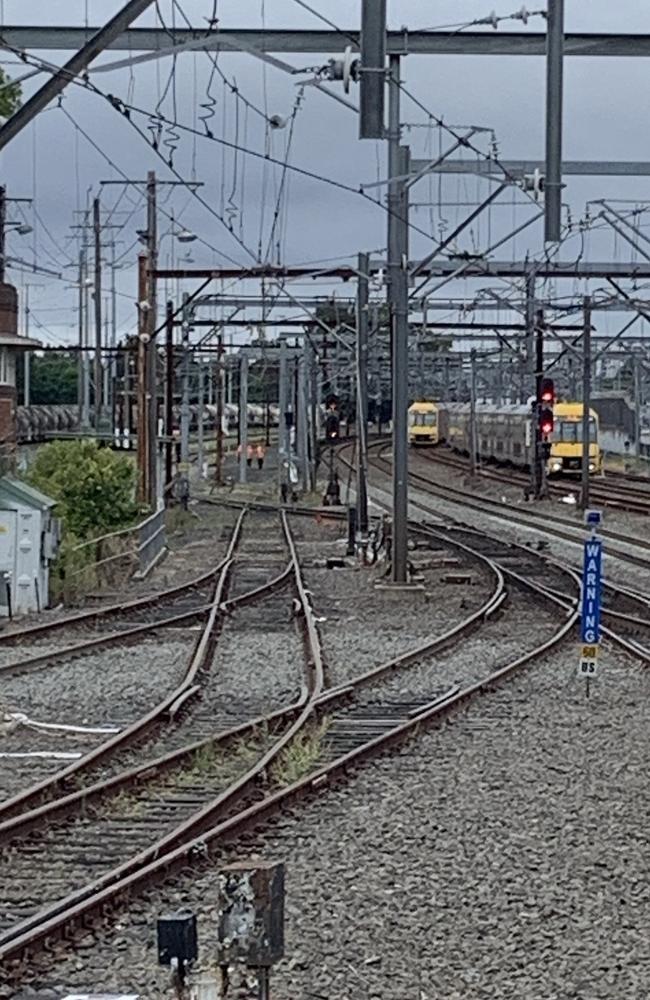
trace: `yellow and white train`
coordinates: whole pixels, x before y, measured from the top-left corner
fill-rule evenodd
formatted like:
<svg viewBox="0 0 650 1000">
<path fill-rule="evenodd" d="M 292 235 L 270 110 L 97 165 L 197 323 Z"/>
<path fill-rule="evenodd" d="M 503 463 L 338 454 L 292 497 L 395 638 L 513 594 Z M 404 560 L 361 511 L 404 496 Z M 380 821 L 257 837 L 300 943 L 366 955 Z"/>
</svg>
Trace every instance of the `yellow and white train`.
<svg viewBox="0 0 650 1000">
<path fill-rule="evenodd" d="M 500 406 L 479 403 L 476 408 L 477 450 L 479 458 L 488 462 L 502 463 L 523 468 L 530 468 L 534 444 L 531 412 L 528 406 L 515 404 Z M 431 445 L 443 442 L 461 454 L 470 454 L 470 404 L 417 402 L 409 410 L 409 443 L 416 445 Z M 551 448 L 546 470 L 550 475 L 579 474 L 582 467 L 582 427 L 583 407 L 581 403 L 557 402 L 554 406 L 554 428 L 550 438 Z M 589 432 L 589 472 L 595 474 L 602 473 L 603 457 L 599 441 L 598 413 L 590 409 Z"/>
<path fill-rule="evenodd" d="M 438 419 L 439 409 L 438 404 L 431 402 L 414 402 L 408 410 L 408 439 L 410 445 L 433 445 L 439 442 L 439 423 Z"/>
</svg>

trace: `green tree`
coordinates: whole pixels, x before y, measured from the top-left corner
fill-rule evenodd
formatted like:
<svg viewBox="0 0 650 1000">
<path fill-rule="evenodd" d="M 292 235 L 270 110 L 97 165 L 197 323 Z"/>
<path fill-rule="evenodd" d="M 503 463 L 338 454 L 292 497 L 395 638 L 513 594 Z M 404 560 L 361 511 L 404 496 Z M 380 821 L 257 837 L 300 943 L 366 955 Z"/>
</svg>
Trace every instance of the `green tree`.
<svg viewBox="0 0 650 1000">
<path fill-rule="evenodd" d="M 139 510 L 134 500 L 135 468 L 128 457 L 99 446 L 94 440 L 79 441 L 55 441 L 40 448 L 28 474 L 28 482 L 56 500 L 66 531 L 79 539 L 87 539 L 125 527 L 134 520 Z"/>
<path fill-rule="evenodd" d="M 77 360 L 73 353 L 48 353 L 41 357 L 34 355 L 31 360 L 30 373 L 30 399 L 32 404 L 52 405 L 57 404 L 75 404 L 77 400 Z M 17 367 L 17 381 L 18 399 L 23 400 L 24 367 L 20 363 Z"/>
<path fill-rule="evenodd" d="M 21 105 L 22 90 L 19 83 L 12 83 L 4 70 L 0 69 L 0 109 L 0 117 L 8 118 L 16 112 Z"/>
</svg>

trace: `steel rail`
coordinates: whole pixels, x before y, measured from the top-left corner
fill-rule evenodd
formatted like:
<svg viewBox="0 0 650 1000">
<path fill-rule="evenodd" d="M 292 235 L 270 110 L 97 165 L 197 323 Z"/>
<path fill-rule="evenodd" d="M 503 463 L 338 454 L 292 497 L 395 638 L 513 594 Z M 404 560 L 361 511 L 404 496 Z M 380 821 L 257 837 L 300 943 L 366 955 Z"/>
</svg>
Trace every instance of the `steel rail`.
<svg viewBox="0 0 650 1000">
<path fill-rule="evenodd" d="M 47 922 L 107 888 L 114 882 L 130 876 L 193 836 L 227 809 L 235 804 L 267 770 L 285 748 L 313 717 L 315 706 L 322 693 L 324 684 L 324 670 L 321 646 L 313 610 L 302 577 L 296 549 L 285 512 L 281 512 L 281 524 L 289 551 L 295 586 L 302 613 L 302 621 L 305 631 L 308 674 L 308 687 L 297 706 L 299 710 L 296 718 L 267 751 L 242 775 L 235 780 L 218 796 L 162 838 L 121 865 L 9 929 L 0 939 L 0 950 L 24 934 L 36 931 L 43 922 Z M 210 640 L 207 628 L 196 653 L 206 658 L 201 646 Z M 215 600 L 214 610 L 224 606 Z"/>
<path fill-rule="evenodd" d="M 650 514 L 650 492 L 638 490 L 632 487 L 626 488 L 620 485 L 606 485 L 601 481 L 592 478 L 590 485 L 592 496 L 598 499 L 604 506 L 633 513 Z M 513 486 L 529 486 L 529 477 L 517 470 L 501 470 L 482 467 L 478 471 L 479 479 L 487 479 Z M 418 456 L 435 464 L 446 466 L 467 472 L 469 467 L 462 457 L 431 449 L 418 449 Z M 556 496 L 568 493 L 578 496 L 581 488 L 572 482 L 547 482 L 550 493 Z"/>
<path fill-rule="evenodd" d="M 0 961 L 28 959 L 37 947 L 45 942 L 51 945 L 55 939 L 81 925 L 93 913 L 102 912 L 105 907 L 112 907 L 126 896 L 187 867 L 193 860 L 204 858 L 227 841 L 251 828 L 256 827 L 283 806 L 292 804 L 320 791 L 334 780 L 346 778 L 351 768 L 416 735 L 422 726 L 438 721 L 476 696 L 491 692 L 495 685 L 515 671 L 543 655 L 560 642 L 573 627 L 577 619 L 577 612 L 569 605 L 555 597 L 555 603 L 561 604 L 567 613 L 566 619 L 555 631 L 553 636 L 521 656 L 492 672 L 485 678 L 426 704 L 410 718 L 287 787 L 274 792 L 222 821 L 216 826 L 132 872 L 80 900 L 68 899 L 66 909 L 60 908 L 52 915 L 42 914 L 42 922 L 26 929 L 16 928 L 16 936 L 6 942 L 0 942 Z M 338 696 L 336 692 L 326 692 L 322 701 Z M 474 553 L 483 558 L 483 553 Z"/>
<path fill-rule="evenodd" d="M 650 664 L 650 649 L 623 636 L 613 629 L 603 626 L 603 633 L 612 642 L 643 663 Z M 551 590 L 532 583 L 509 568 L 502 567 L 503 571 L 521 585 L 539 593 L 544 593 L 549 596 L 555 596 L 560 602 L 569 600 L 577 610 L 579 606 L 579 598 L 573 598 L 565 594 L 559 595 Z M 533 553 L 527 547 L 515 542 L 508 542 L 510 547 L 518 549 L 524 554 L 536 556 L 557 569 L 572 576 L 575 582 L 580 586 L 580 577 L 574 568 L 549 556 L 542 556 L 538 553 Z M 603 613 L 620 620 L 650 628 L 650 622 L 604 608 Z M 609 589 L 626 597 L 647 604 L 648 602 L 644 595 L 640 595 L 611 583 L 606 583 Z M 493 537 L 463 525 L 457 525 L 467 531 L 474 531 L 483 537 Z M 429 511 L 416 501 L 410 500 L 411 505 L 417 507 L 429 513 Z M 432 529 L 428 528 L 429 533 L 440 535 Z"/>
<path fill-rule="evenodd" d="M 63 660 L 68 662 L 89 653 L 116 645 L 126 644 L 139 637 L 155 631 L 187 622 L 210 611 L 212 604 L 196 605 L 196 608 L 153 622 L 136 625 L 115 633 L 99 636 L 40 654 L 0 665 L 0 676 L 7 675 L 16 676 L 37 669 L 53 665 Z M 224 568 L 225 561 L 219 565 L 219 572 Z"/>
<path fill-rule="evenodd" d="M 23 837 L 39 828 L 43 823 L 70 817 L 83 810 L 92 802 L 118 790 L 122 790 L 138 783 L 141 778 L 153 779 L 199 751 L 219 745 L 226 745 L 266 725 L 273 725 L 283 720 L 300 707 L 302 700 L 288 707 L 247 721 L 215 735 L 206 737 L 87 786 L 82 786 L 67 794 L 46 802 L 39 806 L 0 821 L 0 844 L 17 837 Z M 291 562 L 277 577 L 260 587 L 223 602 L 220 606 L 225 613 L 230 613 L 237 608 L 252 603 L 286 585 L 292 574 L 292 566 Z M 181 695 L 169 709 L 169 717 L 175 717 L 186 703 Z"/>
<path fill-rule="evenodd" d="M 117 750 L 122 749 L 154 728 L 169 712 L 180 697 L 195 685 L 195 680 L 209 650 L 210 639 L 219 614 L 246 510 L 244 507 L 234 527 L 222 567 L 215 584 L 213 598 L 204 628 L 196 644 L 180 684 L 157 705 L 140 718 L 81 758 L 55 774 L 44 779 L 0 804 L 0 820 L 40 804 L 43 795 L 51 795 L 62 789 L 81 774 L 105 760 Z"/>
<path fill-rule="evenodd" d="M 221 560 L 215 567 L 184 583 L 140 597 L 123 602 L 92 609 L 65 616 L 54 620 L 0 633 L 0 645 L 10 644 L 28 641 L 40 635 L 47 634 L 67 628 L 71 628 L 91 623 L 102 619 L 121 615 L 151 607 L 173 599 L 181 594 L 198 588 L 209 583 L 221 570 L 225 560 Z"/>
<path fill-rule="evenodd" d="M 45 821 L 67 817 L 105 794 L 128 786 L 142 776 L 151 777 L 179 763 L 181 759 L 209 746 L 225 743 L 248 734 L 264 725 L 273 725 L 285 721 L 301 707 L 302 700 L 285 708 L 251 720 L 215 736 L 208 737 L 89 786 L 79 788 L 69 794 L 0 822 L 0 842 L 30 833 Z M 507 599 L 504 576 L 499 567 L 487 557 L 470 549 L 458 541 L 441 537 L 442 541 L 471 555 L 487 566 L 494 578 L 494 588 L 480 607 L 441 635 L 429 639 L 417 646 L 357 676 L 353 682 L 342 684 L 323 692 L 316 701 L 317 707 L 330 706 L 365 684 L 372 683 L 386 674 L 407 666 L 434 652 L 440 652 L 459 639 L 469 634 L 476 626 L 492 617 Z M 291 561 L 283 573 L 263 587 L 229 600 L 221 606 L 228 611 L 259 599 L 261 591 L 268 592 L 282 586 L 293 571 L 293 565 Z"/>
<path fill-rule="evenodd" d="M 421 489 L 444 500 L 479 511 L 487 516 L 496 517 L 521 527 L 528 527 L 541 533 L 554 536 L 578 545 L 582 544 L 583 538 L 579 533 L 580 527 L 573 522 L 549 513 L 513 512 L 511 504 L 471 494 L 457 488 L 432 482 L 429 478 L 419 473 L 409 471 L 409 478 Z M 609 529 L 603 529 L 601 533 L 603 537 L 632 546 L 638 546 L 650 549 L 650 541 L 631 537 Z M 614 557 L 650 569 L 650 560 L 618 548 L 609 548 L 609 554 Z M 391 465 L 382 455 L 372 457 L 372 462 L 385 471 Z"/>
</svg>

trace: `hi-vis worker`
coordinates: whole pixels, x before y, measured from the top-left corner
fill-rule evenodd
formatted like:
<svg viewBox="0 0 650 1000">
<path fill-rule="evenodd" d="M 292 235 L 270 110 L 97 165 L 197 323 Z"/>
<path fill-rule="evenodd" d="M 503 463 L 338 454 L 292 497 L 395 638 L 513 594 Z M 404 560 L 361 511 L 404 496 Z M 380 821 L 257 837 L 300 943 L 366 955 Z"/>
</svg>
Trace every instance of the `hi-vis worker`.
<svg viewBox="0 0 650 1000">
<path fill-rule="evenodd" d="M 260 470 L 263 468 L 265 455 L 265 448 L 261 443 L 257 445 L 256 451 L 257 463 Z"/>
<path fill-rule="evenodd" d="M 251 443 L 247 447 L 247 466 L 251 467 L 254 454 L 254 449 Z"/>
</svg>

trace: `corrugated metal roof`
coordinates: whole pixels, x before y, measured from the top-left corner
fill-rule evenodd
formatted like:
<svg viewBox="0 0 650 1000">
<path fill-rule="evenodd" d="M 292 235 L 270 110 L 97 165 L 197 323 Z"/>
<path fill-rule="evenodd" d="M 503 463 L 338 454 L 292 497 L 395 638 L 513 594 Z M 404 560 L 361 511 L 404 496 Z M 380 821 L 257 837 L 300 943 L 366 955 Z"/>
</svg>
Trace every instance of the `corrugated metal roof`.
<svg viewBox="0 0 650 1000">
<path fill-rule="evenodd" d="M 0 503 L 8 498 L 21 500 L 31 506 L 41 509 L 48 509 L 55 506 L 56 501 L 41 492 L 37 489 L 9 475 L 0 477 Z"/>
<path fill-rule="evenodd" d="M 42 349 L 43 345 L 42 342 L 26 337 L 0 331 L 0 347 L 11 347 L 25 350 L 30 349 L 35 350 Z"/>
</svg>

